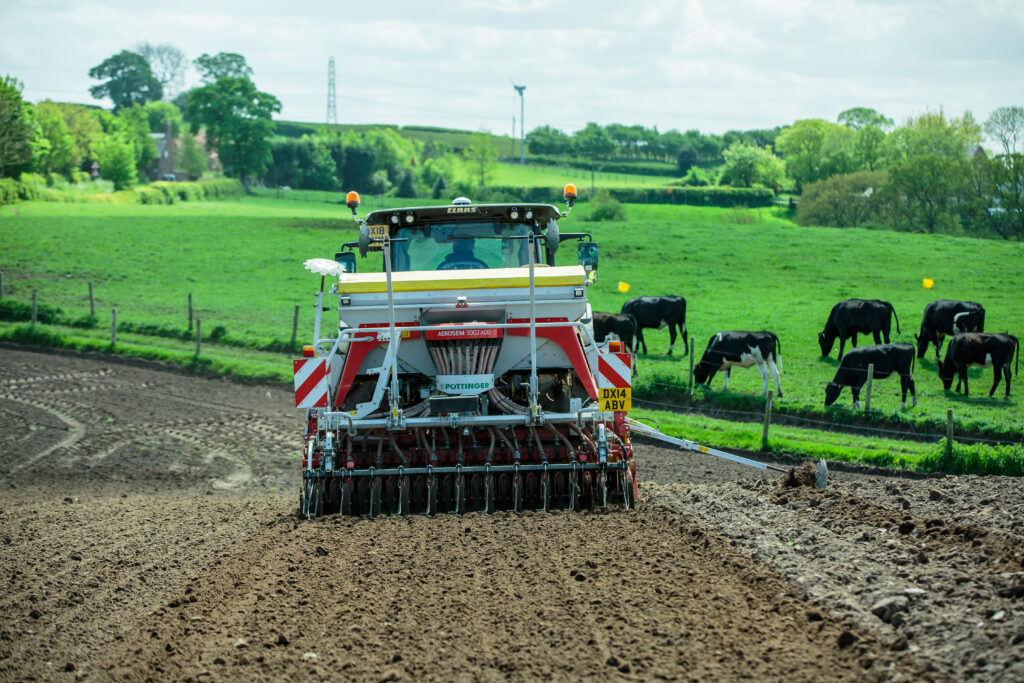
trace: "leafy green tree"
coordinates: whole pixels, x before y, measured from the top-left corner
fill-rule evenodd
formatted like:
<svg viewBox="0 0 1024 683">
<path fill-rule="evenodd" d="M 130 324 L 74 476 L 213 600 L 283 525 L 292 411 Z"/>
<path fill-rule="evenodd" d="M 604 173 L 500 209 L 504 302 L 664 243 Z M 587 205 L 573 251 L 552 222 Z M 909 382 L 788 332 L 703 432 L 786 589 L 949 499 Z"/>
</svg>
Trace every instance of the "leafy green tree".
<svg viewBox="0 0 1024 683">
<path fill-rule="evenodd" d="M 443 173 L 439 173 L 436 177 L 431 190 L 431 197 L 434 199 L 441 199 L 447 193 L 448 185 Z"/>
<path fill-rule="evenodd" d="M 968 111 L 962 117 L 947 117 L 941 109 L 937 112 L 927 112 L 908 120 L 906 124 L 893 131 L 887 138 L 888 157 L 891 163 L 921 155 L 935 155 L 950 159 L 963 159 L 982 139 L 982 128 Z"/>
<path fill-rule="evenodd" d="M 716 136 L 712 135 L 704 135 L 694 128 L 685 132 L 683 136 L 685 143 L 697 150 L 700 161 L 707 162 L 713 162 L 721 159 L 723 147 L 722 141 Z"/>
<path fill-rule="evenodd" d="M 868 125 L 858 129 L 853 133 L 852 148 L 851 152 L 853 161 L 857 169 L 876 170 L 883 164 L 885 156 L 886 134 L 880 127 Z"/>
<path fill-rule="evenodd" d="M 52 102 L 44 101 L 34 107 L 34 117 L 48 143 L 44 152 L 33 160 L 33 170 L 42 173 L 57 173 L 68 175 L 81 163 L 81 158 L 76 155 L 76 148 L 75 139 L 69 130 L 61 109 Z"/>
<path fill-rule="evenodd" d="M 698 160 L 698 152 L 691 146 L 685 145 L 678 150 L 676 158 L 678 168 L 681 175 L 685 175 L 689 170 L 697 164 Z"/>
<path fill-rule="evenodd" d="M 136 52 L 145 58 L 154 76 L 161 85 L 164 97 L 171 99 L 183 86 L 186 64 L 185 54 L 179 49 L 169 44 L 154 45 L 147 42 L 140 45 L 136 48 Z"/>
<path fill-rule="evenodd" d="M 954 214 L 958 198 L 965 193 L 966 159 L 945 157 L 934 153 L 927 153 L 910 157 L 894 164 L 889 170 L 889 197 L 894 217 L 898 226 L 915 232 L 934 233 L 938 231 L 954 232 L 958 224 Z"/>
<path fill-rule="evenodd" d="M 672 129 L 668 131 L 660 134 L 660 145 L 663 152 L 666 156 L 678 160 L 678 155 L 683 147 L 688 146 L 696 150 L 693 146 L 688 144 L 682 133 L 675 129 Z"/>
<path fill-rule="evenodd" d="M 326 143 L 323 139 L 317 139 L 314 143 L 309 166 L 304 170 L 302 187 L 307 187 L 311 189 L 332 191 L 338 189 L 338 173 L 336 165 L 331 155 Z"/>
<path fill-rule="evenodd" d="M 851 131 L 843 126 L 818 119 L 804 119 L 796 122 L 791 126 L 782 129 L 777 138 L 777 149 L 784 159 L 787 174 L 796 181 L 798 190 L 806 183 L 814 182 L 834 173 L 840 173 L 850 170 L 848 143 Z"/>
<path fill-rule="evenodd" d="M 1003 106 L 994 110 L 984 124 L 984 131 L 1003 146 L 1004 154 L 1009 155 L 1016 153 L 1018 139 L 1024 137 L 1024 107 L 1016 106 Z"/>
<path fill-rule="evenodd" d="M 88 73 L 91 78 L 98 80 L 107 80 L 103 83 L 90 87 L 90 94 L 97 99 L 108 97 L 113 101 L 115 110 L 161 99 L 164 92 L 159 82 L 154 76 L 146 59 L 137 53 L 122 49 L 120 53 L 106 59 L 101 64 L 90 69 Z"/>
<path fill-rule="evenodd" d="M 216 150 L 227 175 L 244 179 L 264 174 L 271 158 L 270 139 L 274 131 L 272 114 L 281 110 L 281 103 L 271 94 L 259 91 L 248 77 L 226 75 L 191 91 L 188 98 L 187 115 L 194 135 L 202 125 L 206 130 L 208 147 Z M 219 63 L 210 62 L 204 67 L 200 61 L 209 55 L 204 55 L 196 62 L 201 70 L 206 69 L 205 79 L 219 71 Z M 237 56 L 248 71 L 241 56 L 222 53 L 217 57 L 227 57 L 226 62 L 238 70 Z"/>
<path fill-rule="evenodd" d="M 77 169 L 87 170 L 94 158 L 92 151 L 92 142 L 103 130 L 99 118 L 100 110 L 94 108 L 72 103 L 47 103 L 59 110 L 67 126 L 69 132 L 74 138 L 73 164 Z"/>
<path fill-rule="evenodd" d="M 996 157 L 989 162 L 990 181 L 989 185 L 992 189 L 992 202 L 999 210 L 992 212 L 989 224 L 996 234 L 1007 240 L 1024 241 L 1024 154 L 1014 153 Z"/>
<path fill-rule="evenodd" d="M 714 184 L 714 179 L 709 171 L 704 170 L 697 166 L 692 166 L 682 179 L 683 186 L 709 186 Z"/>
<path fill-rule="evenodd" d="M 418 196 L 413 172 L 407 167 L 400 166 L 393 171 L 396 187 L 394 196 L 405 198 L 414 198 Z"/>
<path fill-rule="evenodd" d="M 887 130 L 893 126 L 893 120 L 885 116 L 876 110 L 871 108 L 861 107 L 855 107 L 842 111 L 837 118 L 838 122 L 843 125 L 854 130 L 860 130 L 864 128 L 871 127 L 877 128 L 883 131 Z"/>
<path fill-rule="evenodd" d="M 585 220 L 590 221 L 621 221 L 625 220 L 625 214 L 619 201 L 612 197 L 608 189 L 599 189 L 590 203 L 590 212 L 586 215 Z"/>
<path fill-rule="evenodd" d="M 726 160 L 720 179 L 720 184 L 741 187 L 750 187 L 756 184 L 774 188 L 780 187 L 785 176 L 784 163 L 772 153 L 770 147 L 760 147 L 737 140 L 723 154 Z"/>
<path fill-rule="evenodd" d="M 611 155 L 615 147 L 614 143 L 607 132 L 600 126 L 593 122 L 588 122 L 585 127 L 574 134 L 574 144 L 577 151 L 580 155 L 592 161 Z"/>
<path fill-rule="evenodd" d="M 132 141 L 123 133 L 111 133 L 100 135 L 93 146 L 102 177 L 112 181 L 116 190 L 123 190 L 130 189 L 137 181 L 137 174 L 135 160 L 135 147 Z"/>
<path fill-rule="evenodd" d="M 572 149 L 572 139 L 562 131 L 547 125 L 536 128 L 527 134 L 526 140 L 530 153 L 536 155 L 558 155 L 569 154 Z"/>
<path fill-rule="evenodd" d="M 16 176 L 28 168 L 33 156 L 32 142 L 37 133 L 21 95 L 23 85 L 12 76 L 6 75 L 0 79 L 0 177 Z"/>
<path fill-rule="evenodd" d="M 494 148 L 492 136 L 489 131 L 479 131 L 472 134 L 469 144 L 464 153 L 465 159 L 469 162 L 474 179 L 479 183 L 478 187 L 486 187 L 488 180 L 492 177 L 496 167 L 496 160 L 497 154 Z"/>
<path fill-rule="evenodd" d="M 141 105 L 135 105 L 128 108 L 121 109 L 118 114 L 118 118 L 121 124 L 117 129 L 128 137 L 133 145 L 137 171 L 140 177 L 145 175 L 158 157 L 156 142 L 150 134 L 149 118 L 145 107 Z"/>
<path fill-rule="evenodd" d="M 885 214 L 885 205 L 881 188 L 885 186 L 887 175 L 883 171 L 860 171 L 854 173 L 833 176 L 805 186 L 797 208 L 796 222 L 801 225 L 815 225 L 839 227 L 855 227 L 867 222 L 884 220 Z"/>
<path fill-rule="evenodd" d="M 184 170 L 190 178 L 199 178 L 208 168 L 208 163 L 202 146 L 196 138 L 189 131 L 185 131 L 181 137 L 181 142 L 176 151 L 175 167 Z"/>
<path fill-rule="evenodd" d="M 194 64 L 204 83 L 211 84 L 222 78 L 228 78 L 251 79 L 253 72 L 242 55 L 235 53 L 227 53 L 221 52 L 212 56 L 205 53 L 195 60 Z"/>
<path fill-rule="evenodd" d="M 144 107 L 148 123 L 149 131 L 153 133 L 163 133 L 165 130 L 165 121 L 170 121 L 171 125 L 171 136 L 177 138 L 180 134 L 184 124 L 182 113 L 180 109 L 172 103 L 164 101 L 146 103 Z"/>
</svg>

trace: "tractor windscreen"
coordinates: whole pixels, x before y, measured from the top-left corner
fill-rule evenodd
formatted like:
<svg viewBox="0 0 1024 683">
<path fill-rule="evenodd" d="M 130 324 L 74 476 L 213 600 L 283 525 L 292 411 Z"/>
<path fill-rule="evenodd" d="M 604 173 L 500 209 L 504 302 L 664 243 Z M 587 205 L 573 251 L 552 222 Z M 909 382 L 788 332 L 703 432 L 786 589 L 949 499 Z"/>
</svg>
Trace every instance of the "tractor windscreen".
<svg viewBox="0 0 1024 683">
<path fill-rule="evenodd" d="M 471 222 L 461 221 L 399 228 L 395 235 L 396 241 L 392 243 L 392 262 L 394 271 L 452 270 L 519 267 L 529 263 L 528 242 L 525 238 L 530 230 L 530 224 L 487 221 Z"/>
</svg>

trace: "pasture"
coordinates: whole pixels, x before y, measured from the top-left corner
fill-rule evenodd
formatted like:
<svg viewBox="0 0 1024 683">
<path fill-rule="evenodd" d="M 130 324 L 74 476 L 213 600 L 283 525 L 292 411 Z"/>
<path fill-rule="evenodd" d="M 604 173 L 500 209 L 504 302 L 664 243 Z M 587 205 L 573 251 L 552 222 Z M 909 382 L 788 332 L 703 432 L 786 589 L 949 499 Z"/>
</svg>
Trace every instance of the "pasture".
<svg viewBox="0 0 1024 683">
<path fill-rule="evenodd" d="M 536 187 L 549 186 L 553 188 L 561 188 L 567 183 L 573 182 L 581 189 L 590 189 L 592 177 L 591 173 L 578 167 L 564 167 L 510 163 L 496 163 L 492 184 L 497 186 Z M 670 177 L 636 174 L 608 173 L 599 171 L 593 174 L 593 188 L 598 189 L 633 187 L 664 187 L 674 179 Z"/>
<path fill-rule="evenodd" d="M 913 341 L 925 303 L 941 297 L 980 301 L 987 307 L 987 330 L 1024 335 L 1024 303 L 1018 278 L 1024 270 L 1024 244 L 857 229 L 800 228 L 777 209 L 727 209 L 657 205 L 627 205 L 625 222 L 586 222 L 588 207 L 582 203 L 562 225 L 562 231 L 590 231 L 601 246 L 599 277 L 588 293 L 594 309 L 617 312 L 628 297 L 679 293 L 687 298 L 687 324 L 697 359 L 711 334 L 724 329 L 771 329 L 781 337 L 783 398 L 776 400 L 777 410 L 819 415 L 826 421 L 848 422 L 850 399 L 848 389 L 832 409 L 823 408 L 823 390 L 838 366 L 834 354 L 822 359 L 815 339 L 835 301 L 851 297 L 886 299 L 895 305 L 902 332 L 893 334 L 893 341 Z M 304 259 L 330 255 L 356 234 L 347 209 L 334 204 L 251 197 L 236 201 L 178 203 L 171 206 L 25 203 L 0 211 L 0 263 L 6 296 L 27 303 L 35 290 L 41 303 L 59 306 L 74 317 L 88 314 L 87 282 L 94 282 L 99 325 L 75 333 L 100 339 L 109 332 L 110 309 L 117 308 L 119 321 L 186 329 L 188 292 L 205 331 L 221 325 L 232 340 L 289 339 L 295 304 L 301 305 L 299 341 L 310 335 L 317 278 L 302 269 Z M 1009 433 L 1024 431 L 1024 384 L 1015 376 L 1010 400 L 987 398 L 992 370 L 973 370 L 971 398 L 943 391 L 930 354 L 915 366 L 919 405 L 898 413 L 899 385 L 895 378 L 875 383 L 871 405 L 882 417 L 933 427 L 944 425 L 947 407 L 953 409 L 960 429 Z M 646 331 L 650 355 L 640 357 L 636 393 L 663 402 L 684 394 L 689 364 L 678 341 L 675 356 L 667 357 L 668 331 Z M 760 396 L 761 382 L 756 370 L 735 369 L 730 382 L 730 395 Z M 575 263 L 574 245 L 565 242 L 558 262 Z M 712 396 L 722 402 L 722 376 L 714 378 Z M 921 288 L 924 276 L 936 281 L 933 291 Z M 408 200 L 377 200 L 376 205 L 407 204 Z M 628 293 L 618 292 L 619 281 L 630 284 Z M 380 265 L 361 262 L 362 270 Z"/>
</svg>

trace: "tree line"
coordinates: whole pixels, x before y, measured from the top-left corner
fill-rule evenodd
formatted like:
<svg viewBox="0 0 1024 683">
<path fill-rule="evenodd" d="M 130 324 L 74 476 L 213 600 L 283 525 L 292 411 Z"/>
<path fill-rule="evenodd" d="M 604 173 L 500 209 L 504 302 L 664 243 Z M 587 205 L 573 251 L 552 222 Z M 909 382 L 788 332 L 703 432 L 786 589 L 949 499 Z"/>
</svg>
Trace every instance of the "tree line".
<svg viewBox="0 0 1024 683">
<path fill-rule="evenodd" d="M 174 46 L 141 44 L 135 51 L 123 50 L 90 69 L 92 96 L 112 100 L 113 109 L 44 101 L 34 105 L 21 100 L 22 84 L 8 75 L 0 79 L 0 177 L 34 177 L 51 183 L 58 178 L 82 179 L 95 161 L 117 190 L 129 187 L 143 178 L 158 154 L 152 134 L 162 132 L 168 123 L 179 142 L 175 166 L 199 177 L 212 161 L 229 177 L 276 186 L 329 190 L 350 189 L 409 197 L 475 191 L 489 184 L 498 152 L 486 130 L 475 133 L 466 149 L 454 150 L 439 142 L 408 140 L 390 128 L 319 132 L 296 139 L 275 138 L 272 116 L 282 108 L 277 98 L 256 88 L 245 57 L 232 53 L 204 54 L 192 62 L 201 84 L 183 91 L 185 55 Z M 797 222 L 842 226 L 873 223 L 904 230 L 957 233 L 1024 239 L 1024 163 L 1019 148 L 1024 132 L 1024 107 L 1000 107 L 981 125 L 969 112 L 951 117 L 940 110 L 912 117 L 901 125 L 872 108 L 858 107 L 841 112 L 835 122 L 809 118 L 769 129 L 733 130 L 720 135 L 614 123 L 604 126 L 592 122 L 570 134 L 549 126 L 538 126 L 527 135 L 530 155 L 575 163 L 643 169 L 643 164 L 675 165 L 680 185 L 758 187 L 800 195 Z M 980 146 L 986 134 L 1001 147 L 987 154 Z"/>
<path fill-rule="evenodd" d="M 1024 240 L 1024 160 L 1018 148 L 1024 137 L 1024 107 L 1006 106 L 996 109 L 982 125 L 969 113 L 950 117 L 941 110 L 913 116 L 897 128 L 892 119 L 871 108 L 857 107 L 840 112 L 836 122 L 807 118 L 784 127 L 709 135 L 696 131 L 659 133 L 655 127 L 589 124 L 570 135 L 549 126 L 538 127 L 527 136 L 530 152 L 591 160 L 634 159 L 675 160 L 684 186 L 767 187 L 778 193 L 785 191 L 801 195 L 796 220 L 803 224 L 850 226 L 872 223 L 915 232 L 966 234 Z M 993 154 L 980 146 L 986 135 L 999 146 Z"/>
<path fill-rule="evenodd" d="M 157 145 L 150 133 L 162 133 L 169 122 L 173 138 L 180 139 L 175 166 L 198 178 L 207 168 L 209 159 L 213 159 L 227 176 L 246 180 L 263 176 L 270 160 L 270 142 L 273 132 L 272 114 L 281 110 L 277 98 L 256 88 L 244 56 L 232 53 L 204 54 L 193 62 L 202 84 L 167 100 L 183 82 L 186 63 L 183 53 L 173 46 L 144 44 L 136 51 L 122 50 L 88 71 L 91 78 L 102 81 L 90 88 L 90 94 L 97 99 L 109 98 L 115 106 L 109 111 L 93 106 L 45 101 L 32 105 L 21 98 L 23 83 L 8 75 L 0 79 L 0 177 L 41 179 L 50 184 L 62 178 L 78 182 L 87 177 L 95 161 L 103 178 L 113 181 L 115 189 L 127 189 L 143 179 L 157 156 Z"/>
</svg>

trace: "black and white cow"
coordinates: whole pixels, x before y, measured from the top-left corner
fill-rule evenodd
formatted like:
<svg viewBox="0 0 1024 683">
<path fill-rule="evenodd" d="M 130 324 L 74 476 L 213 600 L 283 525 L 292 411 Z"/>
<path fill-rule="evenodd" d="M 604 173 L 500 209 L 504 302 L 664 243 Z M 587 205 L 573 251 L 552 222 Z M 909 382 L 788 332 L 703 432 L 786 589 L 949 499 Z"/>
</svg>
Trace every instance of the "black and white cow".
<svg viewBox="0 0 1024 683">
<path fill-rule="evenodd" d="M 948 345 L 945 360 L 938 363 L 938 373 L 945 390 L 950 389 L 955 375 L 957 379 L 956 391 L 959 392 L 962 383 L 965 396 L 969 396 L 967 369 L 972 366 L 993 367 L 994 381 L 989 396 L 993 395 L 1000 382 L 1001 376 L 1005 378 L 1005 396 L 1009 399 L 1011 374 L 1010 366 L 1016 352 L 1016 370 L 1019 375 L 1019 342 L 1016 336 L 1007 334 L 965 333 L 955 335 Z"/>
<path fill-rule="evenodd" d="M 901 385 L 901 409 L 905 408 L 906 399 L 908 388 L 912 396 L 913 406 L 917 406 L 916 387 L 912 376 L 914 364 L 914 346 L 908 343 L 895 343 L 855 348 L 844 356 L 832 381 L 827 384 L 825 392 L 825 407 L 830 406 L 838 399 L 843 387 L 848 386 L 851 390 L 854 408 L 860 408 L 859 396 L 862 386 L 866 383 L 869 365 L 874 365 L 872 379 L 884 379 L 895 373 L 899 374 Z"/>
<path fill-rule="evenodd" d="M 917 346 L 917 358 L 923 358 L 930 342 L 934 347 L 936 363 L 939 361 L 941 348 L 946 336 L 952 336 L 959 332 L 984 332 L 985 309 L 982 305 L 974 302 L 951 300 L 930 301 L 925 307 L 919 335 L 915 335 Z"/>
<path fill-rule="evenodd" d="M 852 347 L 857 348 L 857 334 L 872 334 L 875 344 L 881 344 L 883 335 L 885 344 L 889 343 L 892 316 L 896 317 L 897 332 L 900 332 L 898 318 L 891 303 L 878 300 L 849 299 L 837 303 L 832 309 L 823 331 L 817 335 L 822 356 L 829 355 L 836 339 L 840 341 L 838 360 L 842 359 L 847 338 L 851 339 Z"/>
<path fill-rule="evenodd" d="M 779 375 L 781 367 L 781 343 L 774 333 L 767 331 L 722 331 L 711 337 L 700 361 L 694 368 L 694 381 L 698 384 L 709 384 L 719 370 L 725 373 L 725 387 L 727 391 L 731 367 L 736 366 L 747 368 L 757 364 L 763 382 L 763 395 L 767 394 L 769 369 L 773 375 L 779 397 L 783 397 Z"/>
<path fill-rule="evenodd" d="M 639 297 L 628 300 L 622 307 L 621 313 L 631 315 L 637 320 L 637 338 L 644 354 L 647 354 L 647 346 L 643 336 L 643 329 L 648 328 L 660 329 L 667 325 L 670 333 L 670 343 L 668 351 L 668 356 L 672 353 L 676 339 L 676 327 L 684 342 L 684 358 L 690 351 L 686 321 L 686 299 L 680 296 L 667 295 L 654 297 Z"/>
<path fill-rule="evenodd" d="M 637 327 L 636 320 L 630 315 L 609 313 L 594 311 L 592 315 L 595 341 L 599 344 L 607 339 L 615 339 L 623 342 L 627 351 L 635 354 L 636 332 Z"/>
</svg>

